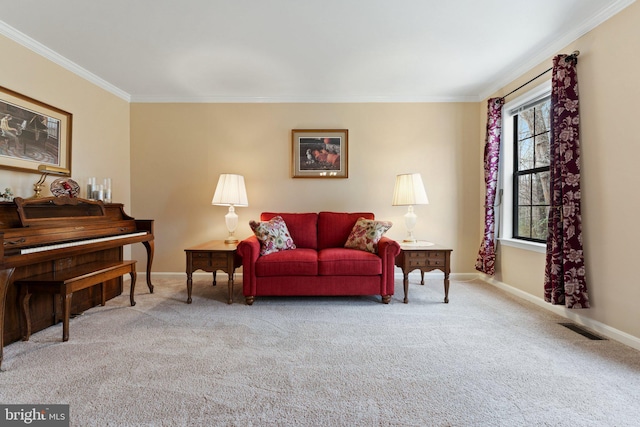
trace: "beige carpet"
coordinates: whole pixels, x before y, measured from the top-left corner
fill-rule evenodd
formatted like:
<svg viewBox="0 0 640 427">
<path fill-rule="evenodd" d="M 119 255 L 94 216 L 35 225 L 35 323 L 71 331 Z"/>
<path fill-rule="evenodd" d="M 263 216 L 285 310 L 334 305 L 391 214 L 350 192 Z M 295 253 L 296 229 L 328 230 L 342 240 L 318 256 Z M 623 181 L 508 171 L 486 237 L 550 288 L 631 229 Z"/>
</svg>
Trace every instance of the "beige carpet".
<svg viewBox="0 0 640 427">
<path fill-rule="evenodd" d="M 30 340 L 5 346 L 5 358 L 0 376 L 0 402 L 7 404 L 70 404 L 72 426 L 618 426 L 637 426 L 640 422 L 640 352 L 610 340 L 592 341 L 558 324 L 565 320 L 481 282 L 451 282 L 450 304 L 442 304 L 442 282 L 429 279 L 427 286 L 411 283 L 410 304 L 404 305 L 400 289 L 389 305 L 380 304 L 379 297 L 347 298 L 258 298 L 253 306 L 246 306 L 236 285 L 236 304 L 226 305 L 226 285 L 213 286 L 200 275 L 194 284 L 193 304 L 186 305 L 185 279 L 155 279 L 156 291 L 150 295 L 143 284 L 138 285 L 137 305 L 130 308 L 126 294 L 71 320 L 69 342 L 61 343 L 61 324 L 35 334 Z"/>
</svg>

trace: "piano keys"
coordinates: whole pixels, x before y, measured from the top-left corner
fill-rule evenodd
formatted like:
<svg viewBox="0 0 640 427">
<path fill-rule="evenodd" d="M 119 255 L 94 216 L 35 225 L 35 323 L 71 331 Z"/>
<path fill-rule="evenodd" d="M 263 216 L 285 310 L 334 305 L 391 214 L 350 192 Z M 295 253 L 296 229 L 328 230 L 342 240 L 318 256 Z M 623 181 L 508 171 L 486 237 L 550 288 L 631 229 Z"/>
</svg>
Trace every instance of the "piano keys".
<svg viewBox="0 0 640 427">
<path fill-rule="evenodd" d="M 138 232 L 128 234 L 104 237 L 101 238 L 91 239 L 54 244 L 43 246 L 32 247 L 20 249 L 21 255 L 52 250 L 69 248 L 75 246 L 89 245 L 95 243 L 110 241 L 121 239 L 127 239 L 133 237 L 142 236 L 146 236 L 149 232 Z"/>
<path fill-rule="evenodd" d="M 12 202 L 0 202 L 0 367 L 2 362 L 3 344 L 22 339 L 17 290 L 14 281 L 28 277 L 97 262 L 123 261 L 123 246 L 141 242 L 147 251 L 146 278 L 149 291 L 153 292 L 151 273 L 154 250 L 153 220 L 138 220 L 126 214 L 122 204 L 115 203 L 105 204 L 100 201 L 63 197 L 50 197 L 37 199 L 25 199 L 17 198 Z M 54 324 L 54 308 L 61 303 L 50 295 L 34 295 L 31 299 L 31 318 L 33 331 L 38 331 Z M 73 294 L 71 312 L 81 312 L 99 304 L 102 298 L 95 288 L 88 288 Z M 108 300 L 122 293 L 122 278 L 105 282 Z"/>
</svg>

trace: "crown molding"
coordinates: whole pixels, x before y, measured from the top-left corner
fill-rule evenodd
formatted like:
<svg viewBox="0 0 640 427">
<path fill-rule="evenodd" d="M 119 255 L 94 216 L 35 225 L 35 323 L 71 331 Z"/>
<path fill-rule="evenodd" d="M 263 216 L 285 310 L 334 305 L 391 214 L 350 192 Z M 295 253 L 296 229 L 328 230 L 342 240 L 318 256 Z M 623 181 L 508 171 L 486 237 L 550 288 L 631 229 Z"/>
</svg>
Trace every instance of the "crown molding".
<svg viewBox="0 0 640 427">
<path fill-rule="evenodd" d="M 479 100 L 483 100 L 488 98 L 495 93 L 526 73 L 539 64 L 552 57 L 567 46 L 635 2 L 635 0 L 619 0 L 600 11 L 600 13 L 585 21 L 574 30 L 546 45 L 536 53 L 530 56 L 528 61 L 524 62 L 521 66 L 499 76 L 492 84 L 479 94 Z"/>
<path fill-rule="evenodd" d="M 364 96 L 360 95 L 348 96 L 321 96 L 313 95 L 291 96 L 257 97 L 219 96 L 196 96 L 186 97 L 169 95 L 161 96 L 131 95 L 131 103 L 454 103 L 479 102 L 481 98 L 474 96 L 442 97 L 416 96 Z"/>
<path fill-rule="evenodd" d="M 129 94 L 71 61 L 28 36 L 24 34 L 0 20 L 0 34 L 27 48 L 84 79 L 109 92 L 129 102 L 132 100 Z"/>
</svg>

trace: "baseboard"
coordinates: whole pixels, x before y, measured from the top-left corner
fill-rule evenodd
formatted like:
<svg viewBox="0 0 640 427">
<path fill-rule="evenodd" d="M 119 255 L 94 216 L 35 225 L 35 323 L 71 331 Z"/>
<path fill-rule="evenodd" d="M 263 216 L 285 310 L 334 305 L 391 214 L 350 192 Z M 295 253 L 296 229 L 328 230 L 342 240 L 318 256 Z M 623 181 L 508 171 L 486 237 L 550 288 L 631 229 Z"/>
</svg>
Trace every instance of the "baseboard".
<svg viewBox="0 0 640 427">
<path fill-rule="evenodd" d="M 581 315 L 578 310 L 571 310 L 561 306 L 549 304 L 541 298 L 534 296 L 483 273 L 450 273 L 450 280 L 463 281 L 481 280 L 502 290 L 532 303 L 593 331 L 609 339 L 615 340 L 640 351 L 640 338 L 616 329 L 603 323 Z M 153 276 L 171 279 L 182 279 L 186 281 L 186 273 L 168 272 L 152 273 Z M 201 272 L 193 272 L 193 280 L 211 279 L 213 273 Z M 443 277 L 443 273 L 439 271 L 425 273 L 425 279 L 437 279 Z M 223 272 L 218 272 L 216 278 L 222 282 L 226 282 L 229 276 Z M 420 278 L 420 272 L 416 270 L 409 274 L 410 279 Z M 146 273 L 138 273 L 138 280 L 143 284 L 146 280 Z M 395 271 L 395 278 L 402 283 L 403 275 L 401 271 Z M 243 273 L 235 273 L 234 278 L 237 283 L 241 283 Z"/>
<path fill-rule="evenodd" d="M 478 273 L 478 279 L 528 301 L 538 306 L 570 320 L 575 323 L 591 330 L 605 337 L 622 343 L 635 349 L 640 350 L 640 338 L 634 336 L 614 328 L 601 322 L 595 320 L 581 315 L 578 310 L 569 309 L 563 306 L 553 305 L 539 298 L 511 286 L 483 273 Z"/>
</svg>

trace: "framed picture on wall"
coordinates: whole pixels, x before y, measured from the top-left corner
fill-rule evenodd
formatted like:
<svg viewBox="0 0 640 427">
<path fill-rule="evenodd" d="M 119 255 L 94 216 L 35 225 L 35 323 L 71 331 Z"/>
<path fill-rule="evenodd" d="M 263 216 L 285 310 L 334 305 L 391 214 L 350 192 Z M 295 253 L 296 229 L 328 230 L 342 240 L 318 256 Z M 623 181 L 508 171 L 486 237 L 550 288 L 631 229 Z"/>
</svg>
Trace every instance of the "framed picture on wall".
<svg viewBox="0 0 640 427">
<path fill-rule="evenodd" d="M 71 144 L 72 114 L 52 106 L 0 86 L 0 168 L 27 172 L 40 173 L 37 166 L 42 165 L 53 166 L 69 170 L 71 169 Z"/>
<path fill-rule="evenodd" d="M 319 130 L 299 129 L 292 129 L 292 178 L 348 178 L 348 129 L 323 129 Z"/>
</svg>

